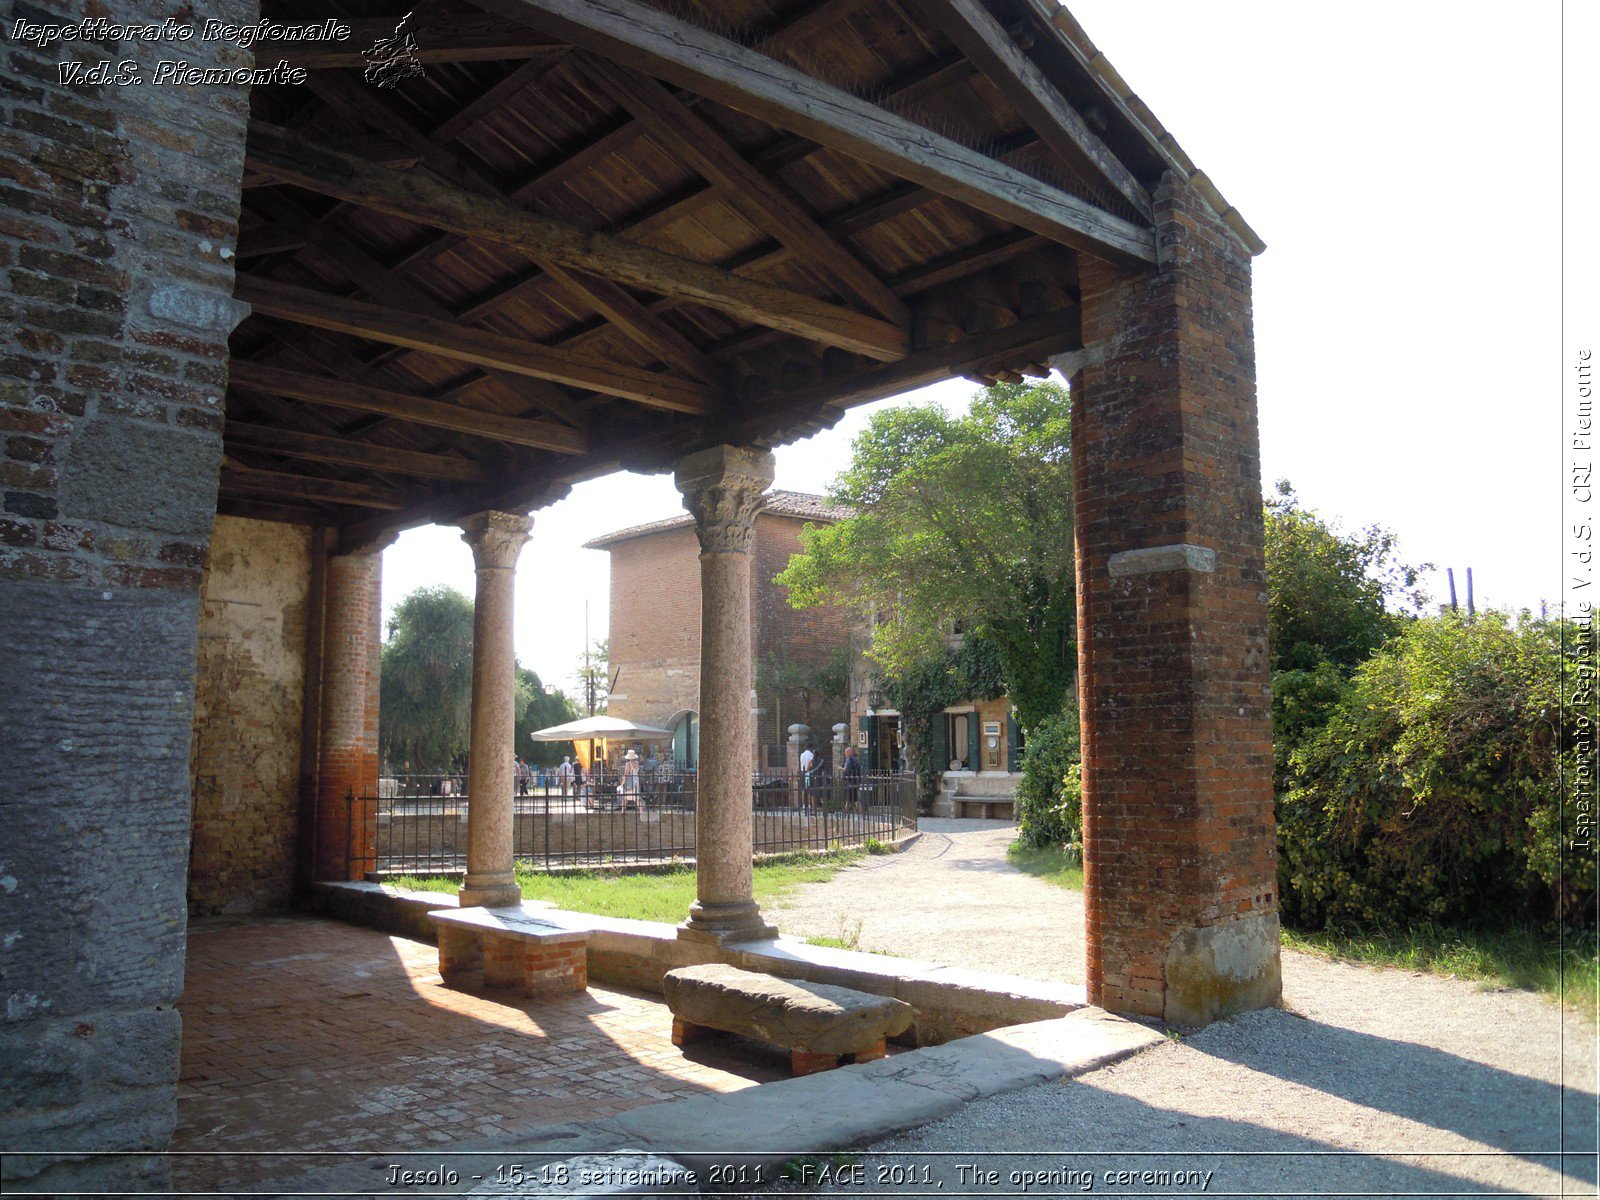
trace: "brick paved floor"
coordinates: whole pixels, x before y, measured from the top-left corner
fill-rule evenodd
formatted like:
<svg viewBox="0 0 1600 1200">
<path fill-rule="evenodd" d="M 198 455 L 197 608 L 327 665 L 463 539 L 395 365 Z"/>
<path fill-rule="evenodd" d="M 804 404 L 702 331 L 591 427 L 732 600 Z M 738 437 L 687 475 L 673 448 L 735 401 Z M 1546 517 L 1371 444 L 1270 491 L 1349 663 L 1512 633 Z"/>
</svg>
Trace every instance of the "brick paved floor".
<svg viewBox="0 0 1600 1200">
<path fill-rule="evenodd" d="M 529 1000 L 510 990 L 449 990 L 441 984 L 434 947 L 354 926 L 308 917 L 192 922 L 183 1000 L 184 1042 L 174 1151 L 413 1151 L 516 1132 L 547 1124 L 595 1118 L 640 1105 L 788 1078 L 786 1054 L 736 1039 L 709 1040 L 684 1051 L 670 1044 L 670 1013 L 657 996 L 595 984 L 584 994 Z M 184 1192 L 254 1187 L 319 1164 L 311 1159 L 249 1159 L 230 1156 L 174 1159 L 174 1185 Z"/>
</svg>

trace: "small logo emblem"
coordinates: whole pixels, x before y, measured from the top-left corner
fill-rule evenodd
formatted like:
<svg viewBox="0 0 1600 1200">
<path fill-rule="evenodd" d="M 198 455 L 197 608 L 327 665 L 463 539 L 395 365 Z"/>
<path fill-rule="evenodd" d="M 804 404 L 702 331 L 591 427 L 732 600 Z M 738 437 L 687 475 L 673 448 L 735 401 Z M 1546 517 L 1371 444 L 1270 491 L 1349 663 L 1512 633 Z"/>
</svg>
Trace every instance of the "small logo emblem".
<svg viewBox="0 0 1600 1200">
<path fill-rule="evenodd" d="M 361 54 L 367 63 L 362 75 L 366 82 L 382 88 L 393 88 L 406 79 L 423 75 L 424 67 L 417 57 L 419 47 L 413 26 L 414 13 L 407 13 L 396 26 L 393 36 L 379 39 Z"/>
</svg>

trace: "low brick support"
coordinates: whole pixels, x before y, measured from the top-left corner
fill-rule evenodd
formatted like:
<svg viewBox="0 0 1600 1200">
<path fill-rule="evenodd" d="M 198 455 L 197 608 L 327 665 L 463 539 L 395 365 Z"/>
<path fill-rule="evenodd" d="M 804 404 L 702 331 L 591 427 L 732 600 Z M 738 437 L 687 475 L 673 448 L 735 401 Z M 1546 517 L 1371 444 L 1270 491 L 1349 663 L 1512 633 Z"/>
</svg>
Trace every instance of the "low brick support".
<svg viewBox="0 0 1600 1200">
<path fill-rule="evenodd" d="M 1263 532 L 1248 255 L 1185 184 L 1168 176 L 1156 193 L 1161 267 L 1135 277 L 1086 259 L 1081 268 L 1085 360 L 1072 382 L 1084 779 L 1086 941 L 1090 1001 L 1111 1009 L 1195 1026 L 1234 1012 L 1280 1000 Z"/>
</svg>

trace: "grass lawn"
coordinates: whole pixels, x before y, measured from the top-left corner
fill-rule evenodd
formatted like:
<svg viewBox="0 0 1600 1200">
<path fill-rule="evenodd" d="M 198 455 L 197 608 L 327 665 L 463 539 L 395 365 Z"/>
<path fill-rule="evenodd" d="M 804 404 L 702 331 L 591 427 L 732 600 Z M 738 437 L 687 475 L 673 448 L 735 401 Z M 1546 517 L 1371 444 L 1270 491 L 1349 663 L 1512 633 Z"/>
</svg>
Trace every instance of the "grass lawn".
<svg viewBox="0 0 1600 1200">
<path fill-rule="evenodd" d="M 1593 1017 L 1596 1011 L 1600 956 L 1596 955 L 1594 939 L 1569 935 L 1564 955 L 1558 937 L 1531 927 L 1496 930 L 1455 929 L 1425 926 L 1405 931 L 1384 933 L 1348 933 L 1283 930 L 1283 946 L 1325 958 L 1453 976 L 1496 986 L 1533 990 L 1552 997 L 1563 995 L 1561 967 L 1565 963 L 1565 999 Z M 1054 849 L 1035 850 L 1014 842 L 1006 851 L 1009 862 L 1022 871 L 1061 887 L 1082 890 L 1083 871 L 1076 857 Z"/>
<path fill-rule="evenodd" d="M 526 870 L 520 862 L 516 873 L 525 899 L 550 901 L 564 909 L 601 915 L 674 923 L 683 921 L 695 896 L 695 875 L 692 868 L 653 874 L 630 874 L 607 872 L 574 872 L 547 874 Z M 822 882 L 861 856 L 860 850 L 760 864 L 754 868 L 755 900 L 764 905 L 801 883 Z M 460 886 L 454 879 L 403 877 L 389 881 L 399 888 L 455 894 Z"/>
<path fill-rule="evenodd" d="M 1079 857 L 1055 848 L 1036 849 L 1024 846 L 1020 841 L 1015 841 L 1007 848 L 1007 858 L 1010 864 L 1023 872 L 1064 888 L 1081 891 L 1083 886 L 1083 874 Z"/>
<path fill-rule="evenodd" d="M 1593 1018 L 1597 999 L 1596 981 L 1600 966 L 1593 939 L 1569 935 L 1564 954 L 1557 936 L 1529 926 L 1488 931 L 1425 926 L 1403 931 L 1377 933 L 1283 930 L 1283 946 L 1326 958 L 1454 976 L 1491 985 L 1531 990 L 1555 997 L 1563 996 L 1562 968 L 1565 964 L 1564 998 Z"/>
</svg>

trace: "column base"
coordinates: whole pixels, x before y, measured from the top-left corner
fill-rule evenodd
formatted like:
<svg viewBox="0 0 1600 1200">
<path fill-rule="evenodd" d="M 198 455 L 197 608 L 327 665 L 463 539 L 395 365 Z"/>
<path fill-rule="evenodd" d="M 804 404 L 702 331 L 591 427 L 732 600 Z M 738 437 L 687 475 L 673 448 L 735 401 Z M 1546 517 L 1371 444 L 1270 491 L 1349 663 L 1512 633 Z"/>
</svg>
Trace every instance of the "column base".
<svg viewBox="0 0 1600 1200">
<path fill-rule="evenodd" d="M 691 906 L 688 919 L 678 926 L 678 939 L 719 944 L 748 941 L 771 940 L 778 936 L 778 929 L 764 921 L 757 905 L 753 902 L 725 905 L 706 905 L 696 900 Z"/>
<path fill-rule="evenodd" d="M 458 895 L 458 907 L 481 907 L 492 908 L 519 907 L 523 900 L 522 892 L 512 873 L 485 873 L 475 874 L 468 872 Z"/>
</svg>

